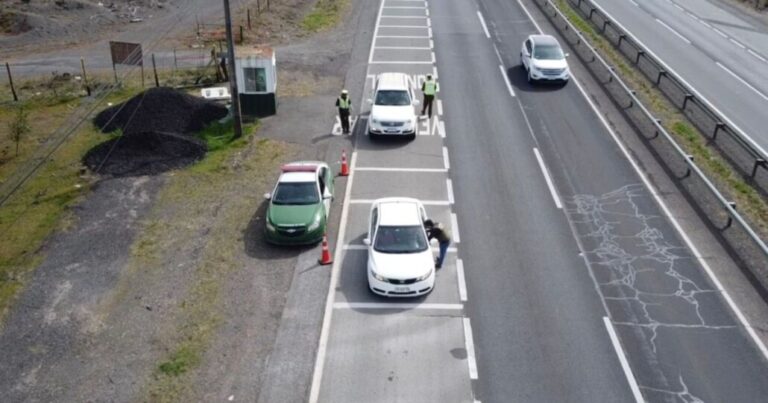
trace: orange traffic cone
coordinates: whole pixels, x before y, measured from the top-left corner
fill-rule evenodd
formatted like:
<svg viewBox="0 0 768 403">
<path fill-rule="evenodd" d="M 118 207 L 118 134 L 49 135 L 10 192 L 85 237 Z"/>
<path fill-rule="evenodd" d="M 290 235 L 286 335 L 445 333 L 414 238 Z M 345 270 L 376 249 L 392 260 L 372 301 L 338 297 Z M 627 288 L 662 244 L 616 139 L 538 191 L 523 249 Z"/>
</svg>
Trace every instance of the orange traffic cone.
<svg viewBox="0 0 768 403">
<path fill-rule="evenodd" d="M 342 149 L 341 166 L 341 171 L 339 175 L 340 176 L 348 176 L 349 174 L 349 170 L 347 162 L 346 151 Z"/>
<path fill-rule="evenodd" d="M 332 259 L 328 246 L 327 238 L 327 234 L 323 234 L 322 245 L 322 251 L 321 258 L 317 261 L 321 265 L 327 265 L 332 263 Z"/>
</svg>

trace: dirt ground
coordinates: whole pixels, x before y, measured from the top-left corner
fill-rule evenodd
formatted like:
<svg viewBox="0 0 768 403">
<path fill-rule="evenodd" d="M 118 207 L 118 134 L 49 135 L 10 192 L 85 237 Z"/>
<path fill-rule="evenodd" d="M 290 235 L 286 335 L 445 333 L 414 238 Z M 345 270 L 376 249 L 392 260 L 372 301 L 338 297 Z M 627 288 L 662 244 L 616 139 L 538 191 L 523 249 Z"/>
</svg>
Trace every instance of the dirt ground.
<svg viewBox="0 0 768 403">
<path fill-rule="evenodd" d="M 287 84 L 279 97 L 278 115 L 262 120 L 255 136 L 238 148 L 212 155 L 190 168 L 154 176 L 101 179 L 89 196 L 74 209 L 75 223 L 49 239 L 41 252 L 43 258 L 0 331 L 0 385 L 5 401 L 177 401 L 254 400 L 259 394 L 299 255 L 308 248 L 276 248 L 265 245 L 262 236 L 264 205 L 262 195 L 270 190 L 281 162 L 299 159 L 337 160 L 340 139 L 328 135 L 334 117 L 333 101 L 348 69 L 353 26 L 345 24 L 334 30 L 311 36 L 296 26 L 316 0 L 272 0 L 273 14 L 261 29 L 284 26 L 279 35 L 265 33 L 265 39 L 287 43 L 298 37 L 305 40 L 277 47 L 279 79 Z"/>
</svg>

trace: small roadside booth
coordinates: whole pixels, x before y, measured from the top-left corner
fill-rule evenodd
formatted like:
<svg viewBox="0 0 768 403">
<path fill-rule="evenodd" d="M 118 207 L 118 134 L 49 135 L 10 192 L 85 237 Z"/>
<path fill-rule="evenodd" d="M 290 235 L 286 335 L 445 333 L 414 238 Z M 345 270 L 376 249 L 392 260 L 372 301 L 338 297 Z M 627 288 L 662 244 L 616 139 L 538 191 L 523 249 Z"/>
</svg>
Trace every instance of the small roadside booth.
<svg viewBox="0 0 768 403">
<path fill-rule="evenodd" d="M 264 117 L 276 114 L 277 109 L 276 88 L 277 75 L 275 54 L 273 49 L 268 47 L 236 47 L 235 66 L 241 111 L 244 116 L 251 117 Z"/>
</svg>

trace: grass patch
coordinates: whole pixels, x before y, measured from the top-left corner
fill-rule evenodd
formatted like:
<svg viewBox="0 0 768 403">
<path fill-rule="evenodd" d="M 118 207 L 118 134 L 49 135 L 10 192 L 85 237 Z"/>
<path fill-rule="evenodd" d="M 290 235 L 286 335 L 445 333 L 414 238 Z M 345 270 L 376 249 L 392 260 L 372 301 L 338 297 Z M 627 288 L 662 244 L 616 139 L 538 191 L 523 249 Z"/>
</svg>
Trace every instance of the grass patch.
<svg viewBox="0 0 768 403">
<path fill-rule="evenodd" d="M 198 135 L 213 148 L 202 161 L 186 169 L 174 172 L 158 196 L 153 211 L 154 220 L 147 223 L 146 228 L 167 228 L 167 223 L 185 223 L 174 227 L 171 231 L 145 231 L 134 243 L 134 264 L 141 267 L 149 267 L 147 259 L 151 259 L 157 268 L 159 262 L 174 262 L 173 255 L 179 246 L 199 241 L 201 232 L 205 232 L 201 256 L 188 269 L 187 288 L 175 311 L 175 318 L 167 344 L 168 354 L 156 363 L 154 375 L 147 387 L 145 400 L 163 402 L 194 401 L 196 371 L 204 362 L 205 356 L 226 316 L 222 306 L 224 287 L 228 280 L 228 274 L 242 269 L 242 236 L 253 213 L 253 197 L 262 194 L 274 180 L 273 173 L 285 158 L 286 146 L 281 143 L 252 137 L 258 125 L 245 125 L 243 138 L 232 140 L 232 123 L 224 125 L 213 124 Z"/>
<path fill-rule="evenodd" d="M 349 4 L 349 0 L 318 0 L 311 12 L 304 17 L 301 23 L 303 29 L 311 33 L 318 32 L 335 26 L 339 21 L 343 12 Z"/>
<path fill-rule="evenodd" d="M 739 210 L 762 237 L 768 236 L 768 204 L 752 186 L 721 156 L 717 150 L 707 144 L 707 139 L 698 129 L 694 127 L 682 113 L 640 72 L 604 37 L 565 0 L 555 0 L 557 6 L 574 26 L 578 28 L 597 50 L 599 54 L 615 67 L 624 81 L 637 91 L 637 95 L 641 100 L 657 117 L 661 118 L 664 127 L 688 154 L 694 156 L 695 162 L 724 195 L 736 202 Z"/>
</svg>

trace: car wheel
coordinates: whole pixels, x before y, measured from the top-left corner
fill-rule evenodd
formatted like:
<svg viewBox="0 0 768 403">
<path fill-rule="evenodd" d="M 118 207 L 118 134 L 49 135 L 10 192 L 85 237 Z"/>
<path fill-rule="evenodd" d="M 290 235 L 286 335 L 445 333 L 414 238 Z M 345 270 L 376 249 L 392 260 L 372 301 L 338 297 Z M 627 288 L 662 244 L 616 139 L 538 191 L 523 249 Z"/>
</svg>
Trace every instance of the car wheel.
<svg viewBox="0 0 768 403">
<path fill-rule="evenodd" d="M 415 131 L 414 133 L 407 135 L 407 138 L 410 142 L 411 141 L 415 140 L 416 136 L 416 135 Z"/>
<path fill-rule="evenodd" d="M 529 84 L 534 84 L 535 80 L 533 79 L 531 75 L 530 70 L 527 70 L 527 80 Z"/>
</svg>

